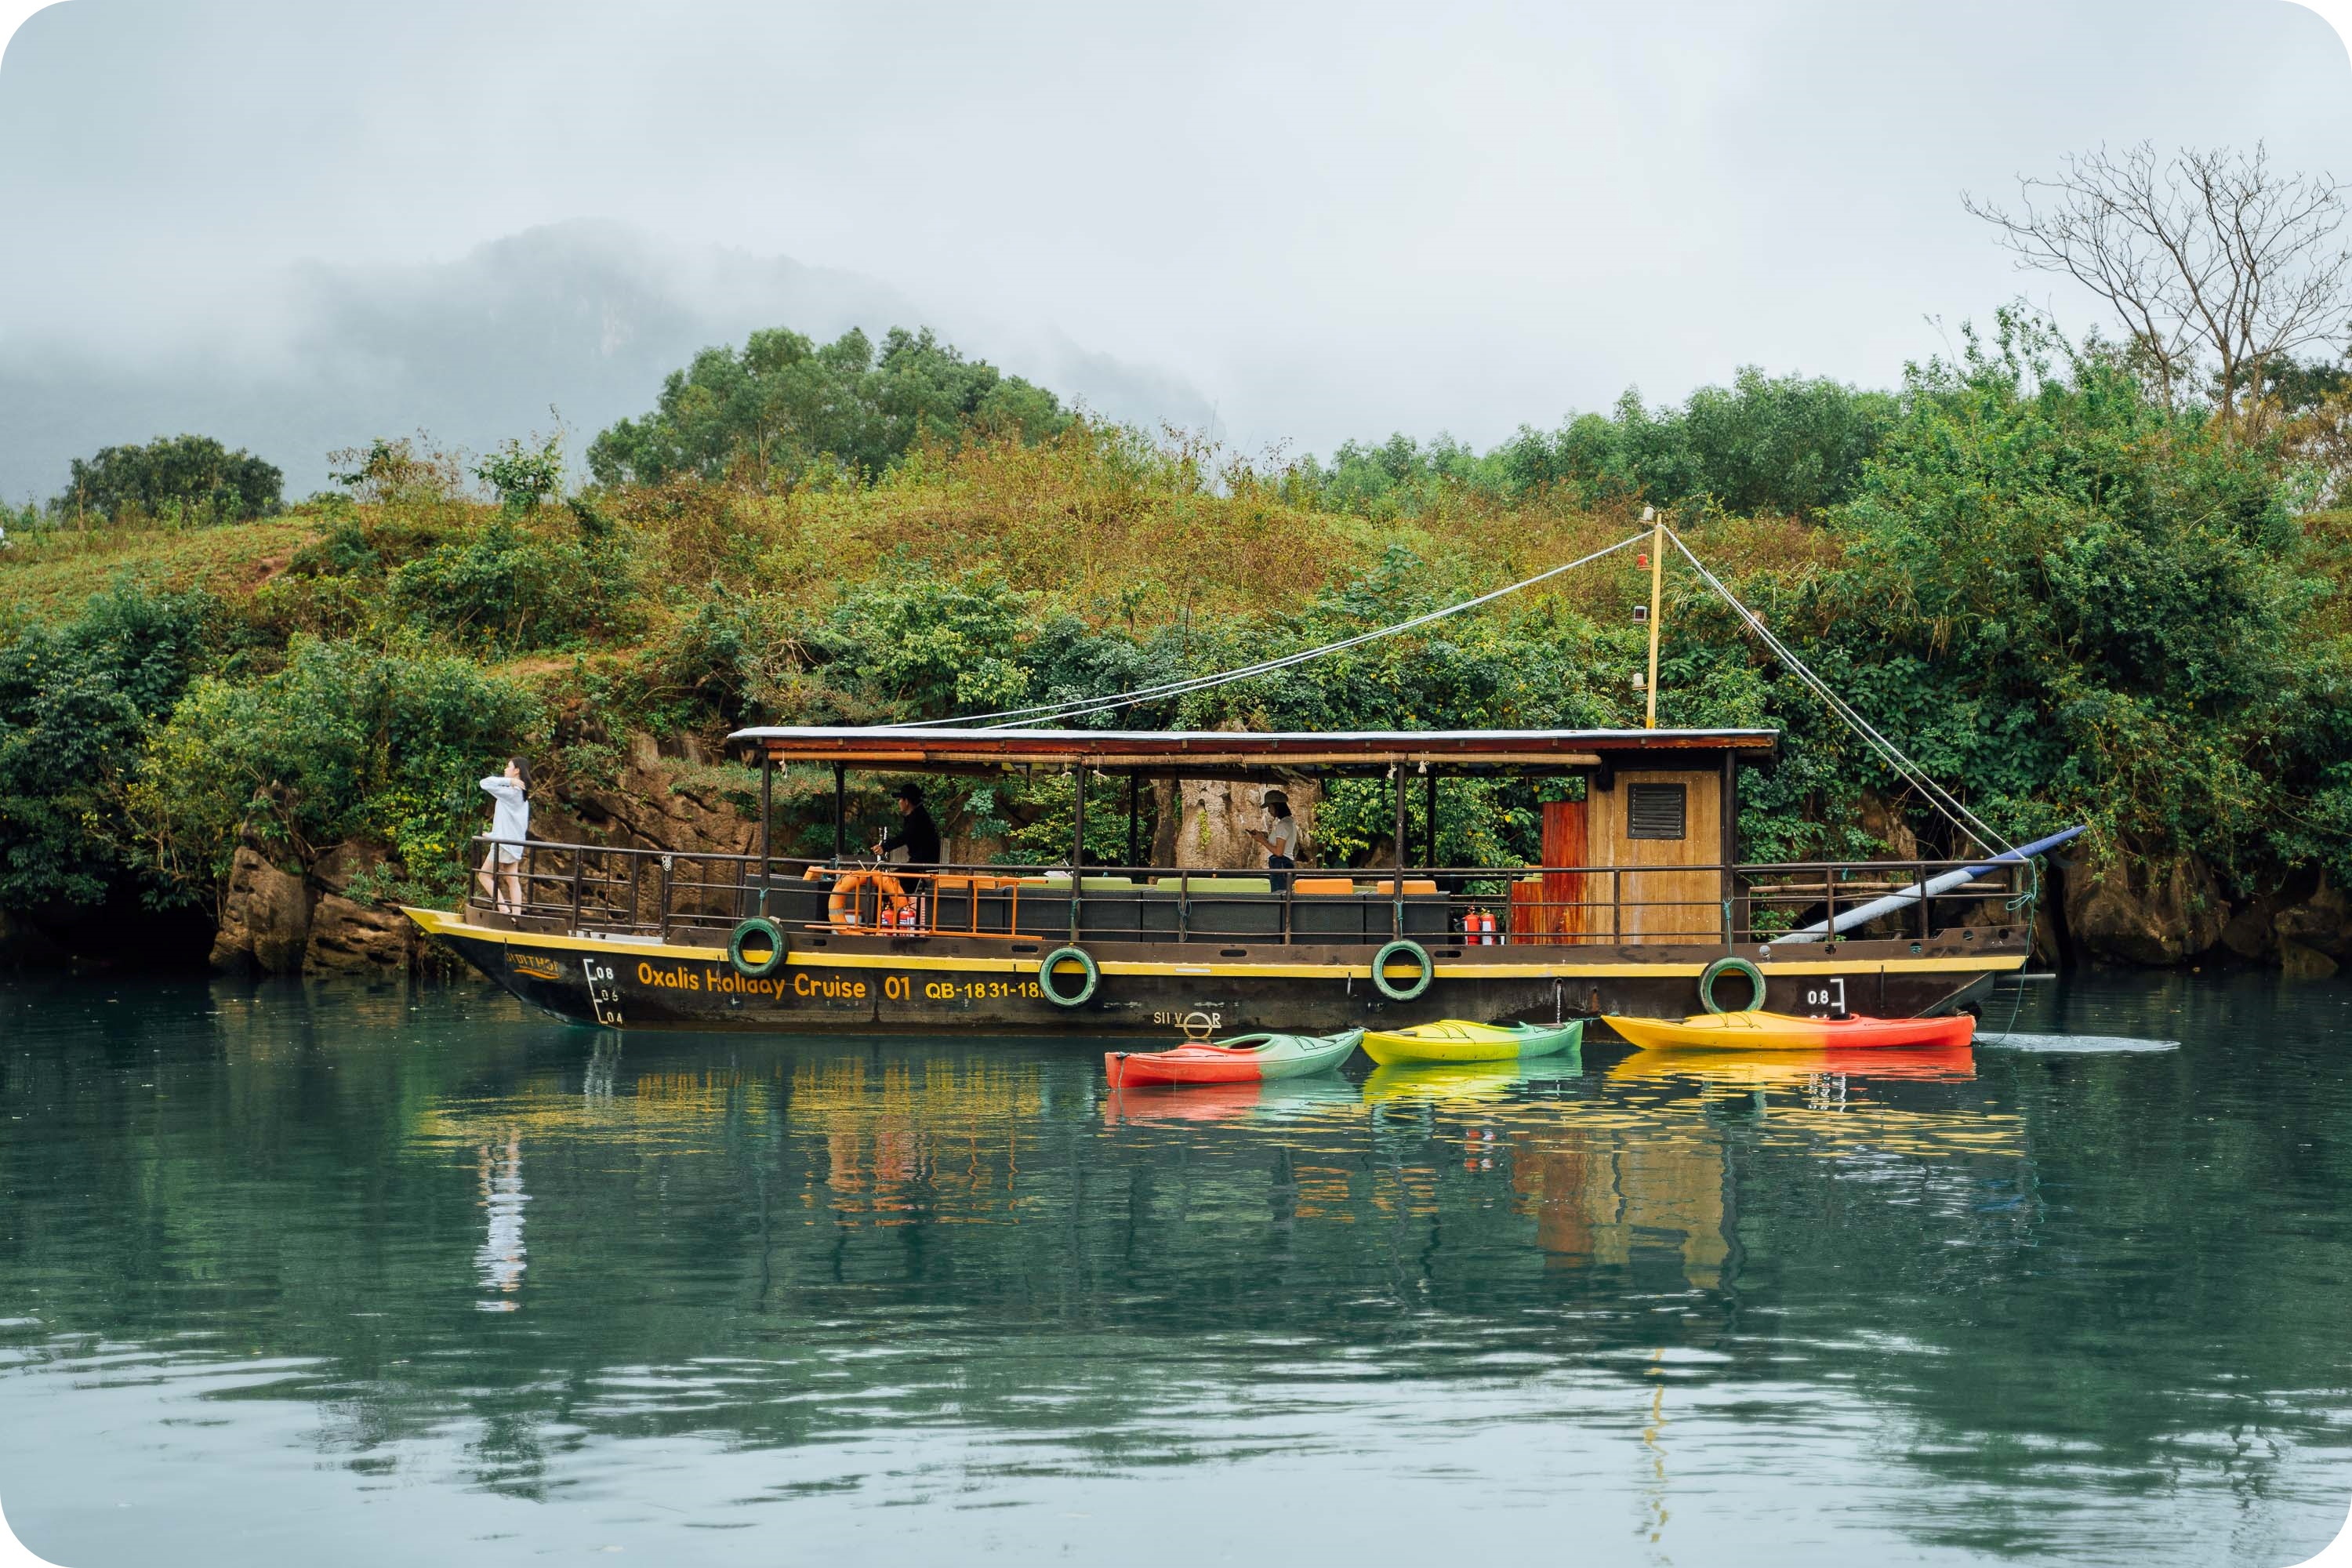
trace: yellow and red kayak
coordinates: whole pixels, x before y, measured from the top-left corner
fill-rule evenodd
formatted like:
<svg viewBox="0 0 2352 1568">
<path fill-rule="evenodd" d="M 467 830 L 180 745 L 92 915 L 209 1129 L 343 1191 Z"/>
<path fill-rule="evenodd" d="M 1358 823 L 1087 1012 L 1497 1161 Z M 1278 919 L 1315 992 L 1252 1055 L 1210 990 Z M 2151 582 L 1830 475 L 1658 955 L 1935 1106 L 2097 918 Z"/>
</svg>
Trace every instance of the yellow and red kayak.
<svg viewBox="0 0 2352 1568">
<path fill-rule="evenodd" d="M 1966 1047 L 1972 1041 L 1975 1018 L 1966 1014 L 1899 1019 L 1852 1016 L 1843 1018 L 1810 1017 L 1756 1011 L 1694 1016 L 1678 1021 L 1606 1016 L 1603 1022 L 1630 1043 L 1647 1049 L 1673 1047 L 1752 1050 L 1834 1050 L 1931 1047 Z"/>
</svg>

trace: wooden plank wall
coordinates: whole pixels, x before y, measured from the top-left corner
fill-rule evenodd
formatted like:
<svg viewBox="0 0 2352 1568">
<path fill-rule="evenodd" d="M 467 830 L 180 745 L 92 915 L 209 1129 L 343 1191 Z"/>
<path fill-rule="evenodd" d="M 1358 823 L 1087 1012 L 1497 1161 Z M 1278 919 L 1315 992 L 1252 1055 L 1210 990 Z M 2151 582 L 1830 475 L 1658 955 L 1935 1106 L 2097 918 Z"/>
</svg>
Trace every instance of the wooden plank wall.
<svg viewBox="0 0 2352 1568">
<path fill-rule="evenodd" d="M 1722 772 L 1627 770 L 1617 772 L 1612 789 L 1590 791 L 1588 816 L 1589 864 L 1618 868 L 1617 878 L 1590 875 L 1585 897 L 1595 905 L 1589 916 L 1590 934 L 1601 939 L 1694 942 L 1723 940 L 1722 879 L 1716 868 L 1722 854 Z M 1679 784 L 1686 789 L 1685 837 L 1679 840 L 1632 838 L 1629 832 L 1630 784 Z M 1607 906 L 1614 879 L 1623 907 L 1614 911 Z M 1675 870 L 1686 866 L 1711 868 L 1704 870 Z"/>
</svg>

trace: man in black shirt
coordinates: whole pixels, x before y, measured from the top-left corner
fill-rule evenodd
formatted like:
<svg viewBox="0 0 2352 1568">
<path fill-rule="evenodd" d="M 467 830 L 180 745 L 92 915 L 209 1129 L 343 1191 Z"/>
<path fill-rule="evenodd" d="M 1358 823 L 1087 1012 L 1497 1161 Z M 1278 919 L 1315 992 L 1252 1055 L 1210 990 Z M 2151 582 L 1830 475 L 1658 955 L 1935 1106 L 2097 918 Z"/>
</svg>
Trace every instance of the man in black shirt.
<svg viewBox="0 0 2352 1568">
<path fill-rule="evenodd" d="M 896 802 L 902 819 L 899 831 L 882 839 L 876 847 L 878 858 L 892 858 L 894 851 L 904 851 L 901 863 L 912 865 L 934 865 L 940 863 L 941 845 L 939 832 L 924 804 L 920 790 L 911 784 L 900 786 Z"/>
</svg>

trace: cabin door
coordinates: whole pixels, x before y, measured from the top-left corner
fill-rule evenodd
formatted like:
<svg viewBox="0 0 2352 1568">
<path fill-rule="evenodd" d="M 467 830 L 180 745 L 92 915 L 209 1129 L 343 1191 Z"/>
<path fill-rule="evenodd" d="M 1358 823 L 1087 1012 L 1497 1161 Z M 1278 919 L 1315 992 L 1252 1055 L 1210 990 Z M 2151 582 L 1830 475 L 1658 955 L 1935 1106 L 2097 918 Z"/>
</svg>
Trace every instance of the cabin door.
<svg viewBox="0 0 2352 1568">
<path fill-rule="evenodd" d="M 1534 924 L 1543 934 L 1571 942 L 1579 940 L 1591 928 L 1585 905 L 1589 879 L 1580 872 L 1549 870 L 1541 877 L 1539 906 Z M 1541 864 L 1547 868 L 1580 867 L 1589 863 L 1588 801 L 1580 799 L 1542 803 Z"/>
</svg>

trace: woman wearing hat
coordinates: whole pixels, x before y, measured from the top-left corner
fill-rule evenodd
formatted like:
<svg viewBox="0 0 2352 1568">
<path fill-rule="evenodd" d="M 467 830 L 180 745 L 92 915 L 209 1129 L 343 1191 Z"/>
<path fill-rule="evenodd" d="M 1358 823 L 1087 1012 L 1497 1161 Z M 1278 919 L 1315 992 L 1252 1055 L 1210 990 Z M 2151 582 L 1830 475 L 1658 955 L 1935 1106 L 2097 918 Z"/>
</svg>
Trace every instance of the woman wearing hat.
<svg viewBox="0 0 2352 1568">
<path fill-rule="evenodd" d="M 1286 889 L 1287 879 L 1282 874 L 1296 866 L 1300 837 L 1299 826 L 1293 816 L 1284 790 L 1271 788 L 1261 798 L 1269 819 L 1265 830 L 1247 829 L 1244 830 L 1267 851 L 1273 885 L 1276 891 Z"/>
</svg>

